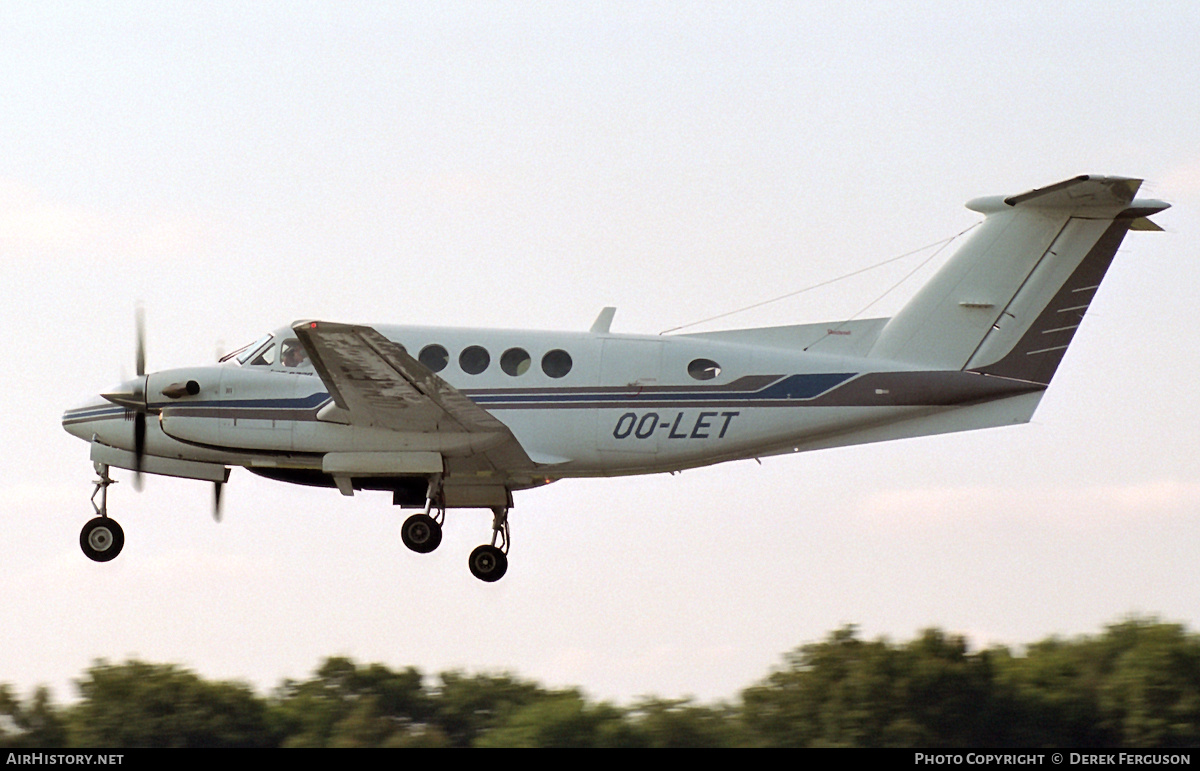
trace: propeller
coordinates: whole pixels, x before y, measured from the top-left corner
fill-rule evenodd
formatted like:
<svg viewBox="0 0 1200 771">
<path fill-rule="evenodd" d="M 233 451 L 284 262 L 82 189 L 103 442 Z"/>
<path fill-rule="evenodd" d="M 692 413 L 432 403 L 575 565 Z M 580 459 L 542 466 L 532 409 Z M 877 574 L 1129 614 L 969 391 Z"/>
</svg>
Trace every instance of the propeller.
<svg viewBox="0 0 1200 771">
<path fill-rule="evenodd" d="M 134 476 L 134 487 L 140 491 L 142 487 L 142 466 L 145 453 L 147 400 L 146 386 L 144 315 L 139 305 L 136 315 L 137 339 L 136 358 L 137 378 L 123 382 L 108 392 L 101 394 L 104 398 L 133 412 Z"/>
<path fill-rule="evenodd" d="M 143 484 L 143 477 L 142 468 L 145 449 L 146 423 L 146 407 L 145 378 L 146 374 L 145 357 L 145 336 L 144 309 L 139 305 L 136 310 L 136 371 L 137 379 L 134 394 L 141 403 L 134 413 L 134 448 L 135 462 L 134 486 L 136 490 L 141 491 Z"/>
<path fill-rule="evenodd" d="M 147 413 L 149 409 L 147 391 L 148 382 L 146 370 L 144 310 L 139 304 L 136 310 L 136 378 L 122 383 L 110 391 L 101 394 L 104 398 L 133 412 L 134 488 L 141 491 L 143 479 L 143 462 L 145 454 Z M 192 379 L 168 385 L 161 392 L 171 400 L 199 394 L 200 384 Z M 213 515 L 215 521 L 220 522 L 222 517 L 222 502 L 223 482 L 214 482 Z"/>
<path fill-rule="evenodd" d="M 222 498 L 223 482 L 214 482 L 213 513 L 214 522 L 221 522 L 222 516 Z"/>
</svg>

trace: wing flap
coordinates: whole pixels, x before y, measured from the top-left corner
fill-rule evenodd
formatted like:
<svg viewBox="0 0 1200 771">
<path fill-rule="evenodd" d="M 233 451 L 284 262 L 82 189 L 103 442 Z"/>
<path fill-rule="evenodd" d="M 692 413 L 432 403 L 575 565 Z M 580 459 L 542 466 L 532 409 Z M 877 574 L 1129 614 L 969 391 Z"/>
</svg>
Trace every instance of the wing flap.
<svg viewBox="0 0 1200 771">
<path fill-rule="evenodd" d="M 533 468 L 533 464 L 507 426 L 477 405 L 459 391 L 408 354 L 404 348 L 370 327 L 323 322 L 307 321 L 293 325 L 293 330 L 301 341 L 340 412 L 337 418 L 354 426 L 374 427 L 406 432 L 437 432 L 491 435 L 496 441 L 483 453 L 494 467 L 507 470 Z"/>
</svg>

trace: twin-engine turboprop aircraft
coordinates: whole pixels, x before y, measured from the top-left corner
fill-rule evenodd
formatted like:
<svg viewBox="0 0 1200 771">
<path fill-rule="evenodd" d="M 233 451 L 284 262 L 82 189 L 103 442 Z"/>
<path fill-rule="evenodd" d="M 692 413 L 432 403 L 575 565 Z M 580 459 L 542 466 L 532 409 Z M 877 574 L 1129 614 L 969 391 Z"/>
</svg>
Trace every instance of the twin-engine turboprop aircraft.
<svg viewBox="0 0 1200 771">
<path fill-rule="evenodd" d="M 403 522 L 401 539 L 414 552 L 430 552 L 438 546 L 447 508 L 488 508 L 494 513 L 491 542 L 474 549 L 468 563 L 475 577 L 494 582 L 506 572 L 513 492 L 563 479 L 668 472 L 738 459 L 1027 422 L 1047 387 L 1127 230 L 1160 230 L 1146 218 L 1169 204 L 1135 198 L 1140 179 L 1082 176 L 1016 196 L 973 199 L 967 206 L 986 218 L 960 249 L 894 318 L 664 336 L 610 334 L 613 309 L 606 308 L 587 333 L 351 325 L 307 320 L 280 329 L 209 366 L 146 373 L 139 325 L 137 377 L 64 414 L 64 429 L 89 442 L 98 478 L 92 498 L 96 515 L 81 531 L 81 549 L 94 561 L 110 561 L 123 549 L 124 533 L 106 510 L 109 467 L 213 482 L 217 504 L 232 465 L 278 481 L 335 488 L 347 496 L 359 490 L 391 491 L 395 505 L 422 509 Z"/>
</svg>

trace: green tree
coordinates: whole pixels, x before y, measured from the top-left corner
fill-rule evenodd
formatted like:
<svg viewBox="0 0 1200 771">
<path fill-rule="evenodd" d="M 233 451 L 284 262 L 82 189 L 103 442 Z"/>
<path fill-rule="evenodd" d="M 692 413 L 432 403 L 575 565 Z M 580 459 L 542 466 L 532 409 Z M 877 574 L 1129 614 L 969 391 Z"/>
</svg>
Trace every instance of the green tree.
<svg viewBox="0 0 1200 771">
<path fill-rule="evenodd" d="M 31 747 L 59 748 L 66 746 L 67 737 L 63 716 L 53 703 L 49 690 L 43 686 L 37 686 L 27 704 L 22 704 L 9 685 L 0 683 L 0 747 L 10 748 Z"/>
<path fill-rule="evenodd" d="M 742 692 L 743 722 L 766 744 L 774 746 L 993 746 L 1006 743 L 1006 734 L 996 717 L 1007 714 L 1008 704 L 994 691 L 993 653 L 972 654 L 963 639 L 932 628 L 907 645 L 897 647 L 885 640 L 861 641 L 854 627 L 845 627 L 832 633 L 824 642 L 803 646 L 787 656 L 787 667 L 770 675 L 764 682 Z"/>
<path fill-rule="evenodd" d="M 396 672 L 378 663 L 360 667 L 347 658 L 333 657 L 325 660 L 311 679 L 303 682 L 286 681 L 275 693 L 273 713 L 285 737 L 284 746 L 305 747 L 352 747 L 401 746 L 409 744 L 441 744 L 444 740 L 438 731 L 428 725 L 434 707 L 422 684 L 422 675 L 414 667 Z"/>
<path fill-rule="evenodd" d="M 621 710 L 608 704 L 589 704 L 577 690 L 543 693 L 537 700 L 513 710 L 497 724 L 482 733 L 473 743 L 478 747 L 527 747 L 582 748 L 636 746 L 641 744 L 627 723 Z"/>
<path fill-rule="evenodd" d="M 548 692 L 534 683 L 520 680 L 509 674 L 490 675 L 480 674 L 470 676 L 458 671 L 449 671 L 441 674 L 433 695 L 436 703 L 434 723 L 453 747 L 470 747 L 484 732 L 503 724 L 517 710 L 546 698 Z"/>
<path fill-rule="evenodd" d="M 995 672 L 992 662 L 993 653 L 988 651 L 971 653 L 964 638 L 931 628 L 899 651 L 899 706 L 908 721 L 916 725 L 932 744 L 945 747 L 1004 746 L 1010 743 L 1006 725 L 1001 716 L 1007 715 L 1007 705 L 995 687 Z"/>
<path fill-rule="evenodd" d="M 784 666 L 744 692 L 738 705 L 709 707 L 682 700 L 643 699 L 627 709 L 588 701 L 579 690 L 550 690 L 511 675 L 444 673 L 429 687 L 416 669 L 393 670 L 379 664 L 360 666 L 345 657 L 327 658 L 308 681 L 285 681 L 269 699 L 260 698 L 244 683 L 206 681 L 181 667 L 130 661 L 115 666 L 98 660 L 78 682 L 81 701 L 66 708 L 55 707 L 48 690 L 39 686 L 24 703 L 8 685 L 0 684 L 0 747 L 472 746 L 660 747 L 773 746 L 1030 746 L 1179 747 L 1200 745 L 1200 638 L 1178 625 L 1134 618 L 1111 625 L 1100 635 L 1067 640 L 1048 638 L 1017 654 L 1002 646 L 973 652 L 962 637 L 931 628 L 905 644 L 862 640 L 853 626 L 786 654 Z"/>
<path fill-rule="evenodd" d="M 736 710 L 726 706 L 708 707 L 695 704 L 689 699 L 672 700 L 648 698 L 635 703 L 627 712 L 639 746 L 663 748 L 712 747 L 736 747 L 749 745 L 752 741 L 746 733 Z"/>
<path fill-rule="evenodd" d="M 1099 694 L 1100 708 L 1106 723 L 1115 729 L 1125 747 L 1185 747 L 1200 744 L 1200 641 L 1196 636 L 1187 634 L 1181 626 L 1144 620 L 1130 620 L 1109 627 L 1103 637 L 1107 675 Z"/>
<path fill-rule="evenodd" d="M 1101 662 L 1094 657 L 1094 642 L 1089 640 L 1071 642 L 1050 638 L 1029 646 L 1023 656 L 1015 656 L 1006 651 L 993 657 L 996 666 L 998 686 L 1015 704 L 1009 719 L 1012 744 L 1031 747 L 1067 746 L 1090 747 L 1115 746 L 1118 735 L 1104 726 L 1098 698 L 1098 687 L 1103 676 Z"/>
<path fill-rule="evenodd" d="M 1030 646 L 1025 656 L 1006 663 L 1004 679 L 1021 698 L 1024 735 L 1030 745 L 1157 747 L 1194 746 L 1200 742 L 1200 640 L 1178 625 L 1162 623 L 1152 619 L 1132 619 L 1108 626 L 1102 635 L 1067 641 L 1052 638 Z"/>
<path fill-rule="evenodd" d="M 895 691 L 899 662 L 891 646 L 883 640 L 871 642 L 860 640 L 853 625 L 832 632 L 824 642 L 803 646 L 787 655 L 785 668 L 773 673 L 763 682 L 743 691 L 741 708 L 744 722 L 764 743 L 771 746 L 869 746 L 891 743 L 889 735 L 899 733 L 891 739 L 900 744 L 923 741 L 917 726 L 903 722 Z"/>
<path fill-rule="evenodd" d="M 135 661 L 114 665 L 98 660 L 78 683 L 82 700 L 67 712 L 67 727 L 72 745 L 102 747 L 261 747 L 274 745 L 278 737 L 270 730 L 266 703 L 245 684 L 230 682 L 207 682 L 185 669 L 172 665 L 158 665 Z"/>
</svg>

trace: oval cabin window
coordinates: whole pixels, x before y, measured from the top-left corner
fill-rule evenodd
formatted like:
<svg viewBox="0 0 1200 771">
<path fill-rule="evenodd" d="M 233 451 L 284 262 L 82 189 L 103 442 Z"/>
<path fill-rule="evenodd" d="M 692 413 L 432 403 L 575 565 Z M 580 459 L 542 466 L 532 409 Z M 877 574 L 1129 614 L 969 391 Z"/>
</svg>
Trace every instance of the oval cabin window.
<svg viewBox="0 0 1200 771">
<path fill-rule="evenodd" d="M 528 352 L 521 348 L 510 348 L 503 353 L 500 360 L 501 369 L 507 374 L 514 377 L 522 375 L 530 368 L 531 358 Z"/>
<path fill-rule="evenodd" d="M 486 349 L 477 345 L 473 345 L 464 349 L 460 355 L 459 360 L 461 369 L 468 374 L 475 375 L 480 374 L 486 370 L 490 363 L 490 355 Z"/>
<path fill-rule="evenodd" d="M 449 355 L 447 349 L 438 344 L 431 344 L 424 347 L 421 351 L 418 357 L 419 362 L 433 372 L 439 372 L 447 366 Z"/>
<path fill-rule="evenodd" d="M 714 361 L 702 358 L 693 360 L 688 366 L 688 374 L 693 378 L 697 380 L 710 380 L 716 378 L 721 373 L 721 366 Z"/>
<path fill-rule="evenodd" d="M 542 359 L 542 368 L 545 374 L 553 378 L 560 378 L 569 373 L 572 367 L 572 359 L 568 353 L 559 349 L 555 349 L 545 354 Z"/>
</svg>

